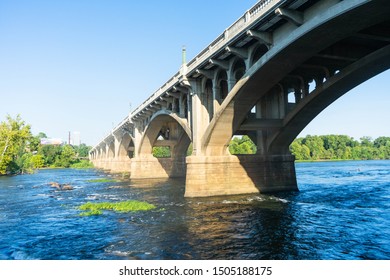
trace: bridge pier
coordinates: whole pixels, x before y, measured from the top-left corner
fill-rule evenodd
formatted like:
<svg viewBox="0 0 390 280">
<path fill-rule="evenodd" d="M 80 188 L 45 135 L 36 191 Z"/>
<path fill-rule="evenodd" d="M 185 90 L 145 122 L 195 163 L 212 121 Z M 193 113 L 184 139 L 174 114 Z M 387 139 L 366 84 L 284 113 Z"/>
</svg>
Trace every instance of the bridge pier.
<svg viewBox="0 0 390 280">
<path fill-rule="evenodd" d="M 148 157 L 132 158 L 131 163 L 130 171 L 132 179 L 143 179 L 162 178 L 166 178 L 185 177 L 186 169 L 185 158 L 156 158 L 152 156 L 146 156 Z"/>
<path fill-rule="evenodd" d="M 186 188 L 185 197 L 200 197 L 209 196 L 228 195 L 252 193 L 267 193 L 281 191 L 298 191 L 297 185 L 294 161 L 295 157 L 291 155 L 274 155 L 270 156 L 254 155 L 230 155 L 226 156 L 193 156 L 187 157 Z"/>
<path fill-rule="evenodd" d="M 109 168 L 111 172 L 118 173 L 126 173 L 130 172 L 131 164 L 131 159 L 128 157 L 122 156 L 124 157 L 119 157 L 112 159 L 112 161 Z"/>
</svg>

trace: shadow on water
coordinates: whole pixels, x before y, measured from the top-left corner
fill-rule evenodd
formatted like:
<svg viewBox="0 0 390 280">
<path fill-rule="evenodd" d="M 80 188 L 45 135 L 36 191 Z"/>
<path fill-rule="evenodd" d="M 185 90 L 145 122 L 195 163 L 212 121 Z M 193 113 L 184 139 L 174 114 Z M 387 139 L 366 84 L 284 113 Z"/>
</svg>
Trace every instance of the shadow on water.
<svg viewBox="0 0 390 280">
<path fill-rule="evenodd" d="M 200 258 L 205 259 L 287 259 L 295 256 L 296 257 L 298 253 L 290 241 L 294 238 L 292 228 L 294 224 L 293 216 L 291 215 L 288 203 L 284 200 L 274 196 L 264 195 L 258 195 L 256 196 L 240 196 L 225 198 L 221 197 L 205 199 L 201 201 L 197 200 L 192 200 L 187 206 L 188 216 L 191 217 L 187 222 L 189 241 L 195 247 L 199 246 L 203 249 L 198 253 Z"/>
<path fill-rule="evenodd" d="M 299 258 L 299 253 L 295 245 L 291 241 L 294 237 L 294 215 L 291 214 L 290 205 L 287 200 L 271 195 L 247 195 L 223 197 L 195 198 L 184 198 L 184 181 L 179 179 L 171 179 L 164 182 L 153 180 L 153 187 L 144 182 L 138 186 L 138 182 L 131 181 L 130 186 L 132 190 L 142 191 L 144 199 L 161 206 L 159 211 L 150 214 L 141 221 L 137 219 L 123 220 L 123 238 L 116 243 L 110 245 L 109 251 L 117 256 L 126 258 L 155 259 L 279 259 Z M 133 227 L 136 222 L 137 231 L 127 225 L 131 224 Z M 136 242 L 128 241 L 136 238 Z M 144 239 L 148 239 L 146 247 Z M 142 233 L 138 238 L 137 232 Z"/>
</svg>

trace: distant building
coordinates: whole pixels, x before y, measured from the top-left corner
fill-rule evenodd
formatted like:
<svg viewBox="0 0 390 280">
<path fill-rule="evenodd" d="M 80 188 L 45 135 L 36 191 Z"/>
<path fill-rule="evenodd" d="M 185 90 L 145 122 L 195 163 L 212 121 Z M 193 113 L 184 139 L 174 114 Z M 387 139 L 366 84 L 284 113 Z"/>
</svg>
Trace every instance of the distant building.
<svg viewBox="0 0 390 280">
<path fill-rule="evenodd" d="M 41 138 L 41 145 L 62 145 L 63 143 L 62 139 L 56 138 Z"/>
<path fill-rule="evenodd" d="M 80 132 L 76 131 L 74 131 L 73 133 L 72 131 L 72 136 L 70 140 L 70 144 L 75 146 L 79 146 L 81 143 Z"/>
</svg>

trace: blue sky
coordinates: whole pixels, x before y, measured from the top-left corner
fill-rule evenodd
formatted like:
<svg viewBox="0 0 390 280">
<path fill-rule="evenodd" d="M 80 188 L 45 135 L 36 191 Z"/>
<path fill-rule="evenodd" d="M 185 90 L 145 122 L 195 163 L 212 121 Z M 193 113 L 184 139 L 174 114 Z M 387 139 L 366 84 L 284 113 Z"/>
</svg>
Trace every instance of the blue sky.
<svg viewBox="0 0 390 280">
<path fill-rule="evenodd" d="M 134 109 L 178 71 L 181 63 L 181 49 L 184 44 L 187 48 L 187 60 L 191 59 L 219 35 L 248 9 L 255 4 L 256 0 L 171 1 L 93 0 L 45 1 L 0 0 L 0 121 L 8 114 L 14 116 L 19 113 L 26 122 L 32 125 L 32 133 L 44 132 L 51 137 L 67 139 L 69 131 L 79 131 L 82 141 L 93 146 L 128 114 L 130 107 Z M 390 70 L 351 91 L 319 115 L 301 134 L 346 134 L 358 139 L 363 136 L 390 136 L 389 89 Z"/>
</svg>

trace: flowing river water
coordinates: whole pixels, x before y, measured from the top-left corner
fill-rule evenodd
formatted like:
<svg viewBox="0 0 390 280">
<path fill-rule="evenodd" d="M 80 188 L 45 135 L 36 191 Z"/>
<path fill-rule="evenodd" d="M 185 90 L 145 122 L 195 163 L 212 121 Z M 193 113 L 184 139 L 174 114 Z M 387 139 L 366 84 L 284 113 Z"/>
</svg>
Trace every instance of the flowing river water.
<svg viewBox="0 0 390 280">
<path fill-rule="evenodd" d="M 122 180 L 118 182 L 90 182 L 94 179 L 110 177 L 107 173 L 93 169 L 86 170 L 66 169 L 39 170 L 34 174 L 0 178 L 0 259 L 75 259 L 79 260 L 90 259 L 267 259 L 296 259 L 300 260 L 315 259 L 390 259 L 390 161 L 347 161 L 337 162 L 296 163 L 299 192 L 268 195 L 257 194 L 203 198 L 184 198 L 184 180 Z M 82 217 L 77 207 L 86 202 L 120 201 L 124 200 L 142 200 L 153 204 L 157 207 L 151 211 L 124 213 L 106 211 L 101 215 Z M 49 185 L 51 181 L 72 184 L 73 190 L 61 191 Z"/>
</svg>

